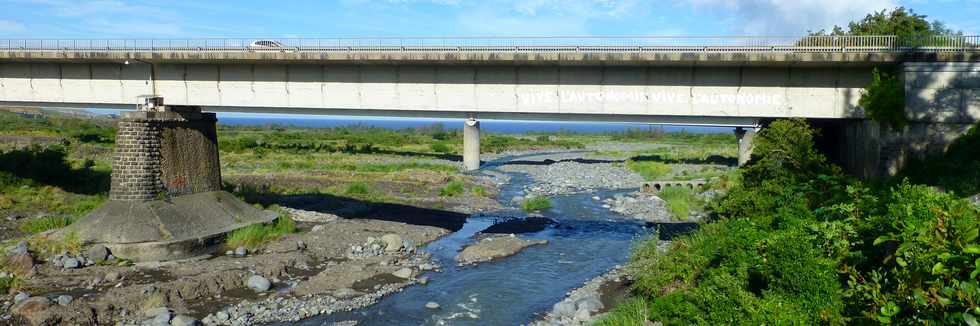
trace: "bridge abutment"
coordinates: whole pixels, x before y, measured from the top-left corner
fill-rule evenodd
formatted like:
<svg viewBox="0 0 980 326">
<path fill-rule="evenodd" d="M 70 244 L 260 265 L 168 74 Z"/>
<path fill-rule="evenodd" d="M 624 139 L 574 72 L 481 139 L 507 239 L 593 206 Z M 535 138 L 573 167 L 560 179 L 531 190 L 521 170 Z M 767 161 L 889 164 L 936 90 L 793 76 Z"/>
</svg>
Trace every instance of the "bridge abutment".
<svg viewBox="0 0 980 326">
<path fill-rule="evenodd" d="M 138 261 L 152 261 L 182 259 L 209 253 L 214 247 L 222 242 L 224 233 L 252 224 L 272 221 L 276 214 L 254 208 L 222 190 L 216 131 L 216 117 L 214 113 L 202 113 L 200 107 L 186 106 L 164 106 L 161 98 L 147 98 L 137 111 L 124 113 L 120 119 L 113 159 L 112 181 L 109 201 L 70 227 L 85 243 L 104 243 L 117 257 Z"/>
<path fill-rule="evenodd" d="M 463 166 L 465 171 L 472 171 L 480 169 L 480 122 L 474 118 L 469 118 L 464 122 L 463 133 Z"/>
</svg>

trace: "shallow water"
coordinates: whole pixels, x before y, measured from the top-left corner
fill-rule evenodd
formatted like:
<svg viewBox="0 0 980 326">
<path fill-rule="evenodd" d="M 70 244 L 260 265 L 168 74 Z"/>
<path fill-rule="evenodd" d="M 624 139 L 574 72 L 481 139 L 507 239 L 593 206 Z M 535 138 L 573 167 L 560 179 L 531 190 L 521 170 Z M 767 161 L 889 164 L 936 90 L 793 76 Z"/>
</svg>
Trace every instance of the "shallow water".
<svg viewBox="0 0 980 326">
<path fill-rule="evenodd" d="M 566 292 L 626 261 L 635 242 L 654 233 L 642 223 L 619 216 L 601 207 L 601 202 L 593 200 L 591 196 L 599 196 L 604 199 L 630 190 L 621 190 L 552 197 L 553 208 L 542 214 L 558 223 L 541 231 L 521 235 L 528 238 L 549 240 L 548 244 L 529 247 L 516 255 L 497 261 L 464 267 L 456 266 L 454 258 L 464 245 L 473 242 L 473 235 L 494 224 L 499 218 L 517 215 L 515 210 L 470 217 L 461 229 L 424 247 L 442 267 L 442 271 L 425 273 L 431 280 L 427 285 L 413 285 L 400 292 L 384 298 L 375 305 L 359 310 L 318 317 L 298 322 L 293 325 L 319 325 L 336 321 L 357 320 L 359 325 L 519 325 L 531 322 L 564 298 Z M 531 182 L 527 174 L 509 173 L 511 181 L 502 188 L 498 200 L 508 205 L 514 196 L 523 196 L 523 186 Z M 439 309 L 426 309 L 425 304 L 431 301 L 442 305 Z"/>
</svg>

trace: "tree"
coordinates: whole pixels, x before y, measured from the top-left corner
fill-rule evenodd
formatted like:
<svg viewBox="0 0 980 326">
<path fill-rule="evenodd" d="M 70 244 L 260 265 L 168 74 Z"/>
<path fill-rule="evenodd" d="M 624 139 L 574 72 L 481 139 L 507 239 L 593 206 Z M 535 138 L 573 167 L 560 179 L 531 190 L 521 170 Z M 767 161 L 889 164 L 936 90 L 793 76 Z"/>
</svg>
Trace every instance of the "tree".
<svg viewBox="0 0 980 326">
<path fill-rule="evenodd" d="M 863 108 L 866 115 L 870 118 L 888 127 L 903 128 L 907 123 L 904 108 L 904 85 L 896 76 L 880 71 L 876 67 L 872 73 L 872 82 L 863 89 L 858 104 Z"/>
<path fill-rule="evenodd" d="M 840 26 L 834 26 L 829 35 L 841 36 L 846 35 L 893 35 L 906 38 L 936 35 L 955 35 L 962 34 L 948 28 L 942 23 L 938 21 L 929 22 L 926 15 L 916 14 L 914 10 L 898 7 L 889 12 L 885 10 L 869 14 L 861 20 L 849 22 L 846 29 Z M 812 35 L 827 35 L 826 31 L 820 30 Z"/>
</svg>

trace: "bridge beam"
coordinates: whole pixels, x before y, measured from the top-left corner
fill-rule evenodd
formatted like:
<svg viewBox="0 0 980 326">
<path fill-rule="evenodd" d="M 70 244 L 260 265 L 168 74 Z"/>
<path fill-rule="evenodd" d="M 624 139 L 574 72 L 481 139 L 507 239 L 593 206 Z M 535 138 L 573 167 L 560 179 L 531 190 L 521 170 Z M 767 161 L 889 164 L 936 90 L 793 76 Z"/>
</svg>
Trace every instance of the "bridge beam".
<svg viewBox="0 0 980 326">
<path fill-rule="evenodd" d="M 480 169 L 480 122 L 473 117 L 469 117 L 464 123 L 463 132 L 463 167 L 465 171 L 472 171 Z"/>
<path fill-rule="evenodd" d="M 754 128 L 747 129 L 742 127 L 738 127 L 734 130 L 738 143 L 738 150 L 737 159 L 739 167 L 743 166 L 750 161 L 753 147 L 753 139 L 756 132 Z"/>
</svg>

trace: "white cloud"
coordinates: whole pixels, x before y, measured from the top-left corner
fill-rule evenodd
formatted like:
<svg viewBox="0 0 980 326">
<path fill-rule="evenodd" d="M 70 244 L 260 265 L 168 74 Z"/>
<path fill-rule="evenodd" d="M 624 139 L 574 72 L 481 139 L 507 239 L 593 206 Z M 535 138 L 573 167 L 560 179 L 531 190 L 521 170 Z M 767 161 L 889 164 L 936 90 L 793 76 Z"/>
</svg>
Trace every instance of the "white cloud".
<svg viewBox="0 0 980 326">
<path fill-rule="evenodd" d="M 691 5 L 698 11 L 707 11 L 717 16 L 725 17 L 725 23 L 731 26 L 730 32 L 758 35 L 762 34 L 773 35 L 793 35 L 812 30 L 828 29 L 835 25 L 844 25 L 849 21 L 859 19 L 871 12 L 898 6 L 894 0 L 674 0 Z"/>
</svg>

